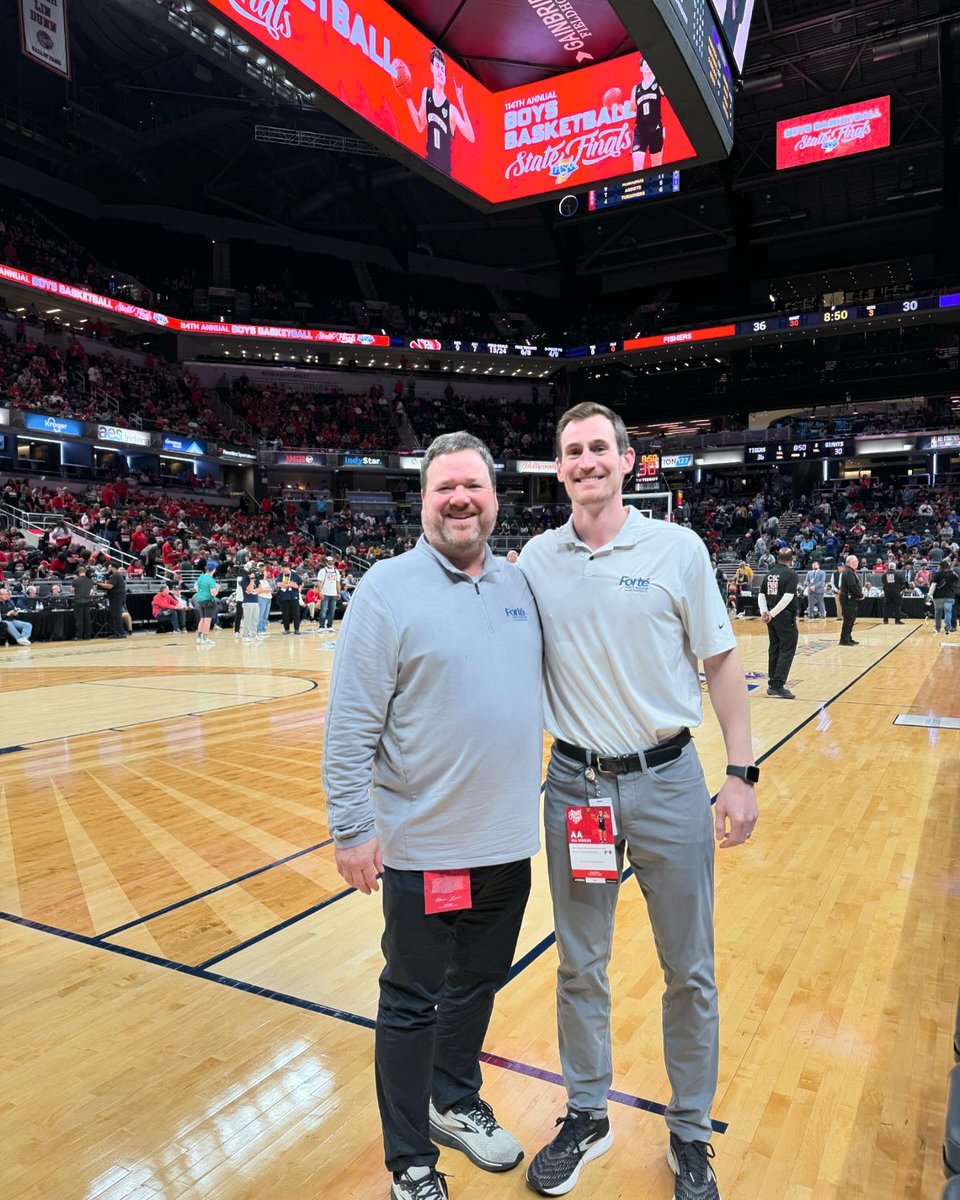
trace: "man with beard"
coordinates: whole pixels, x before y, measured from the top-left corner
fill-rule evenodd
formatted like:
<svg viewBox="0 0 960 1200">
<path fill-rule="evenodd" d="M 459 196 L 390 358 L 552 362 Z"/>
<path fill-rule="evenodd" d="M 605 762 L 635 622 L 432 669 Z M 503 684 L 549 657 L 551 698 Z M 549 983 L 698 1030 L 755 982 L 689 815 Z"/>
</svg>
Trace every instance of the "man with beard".
<svg viewBox="0 0 960 1200">
<path fill-rule="evenodd" d="M 494 462 L 487 447 L 470 434 L 458 431 L 435 438 L 421 464 L 423 534 L 411 552 L 382 561 L 361 580 L 347 609 L 335 656 L 326 721 L 323 778 L 338 870 L 349 884 L 367 895 L 383 883 L 385 928 L 375 1051 L 376 1086 L 393 1200 L 447 1200 L 447 1182 L 436 1170 L 437 1142 L 460 1150 L 485 1171 L 508 1171 L 523 1159 L 522 1148 L 480 1097 L 479 1056 L 497 990 L 509 973 L 530 885 L 530 857 L 537 851 L 542 726 L 540 696 L 542 643 L 535 605 L 522 574 L 495 557 L 486 544 L 498 514 Z"/>
</svg>

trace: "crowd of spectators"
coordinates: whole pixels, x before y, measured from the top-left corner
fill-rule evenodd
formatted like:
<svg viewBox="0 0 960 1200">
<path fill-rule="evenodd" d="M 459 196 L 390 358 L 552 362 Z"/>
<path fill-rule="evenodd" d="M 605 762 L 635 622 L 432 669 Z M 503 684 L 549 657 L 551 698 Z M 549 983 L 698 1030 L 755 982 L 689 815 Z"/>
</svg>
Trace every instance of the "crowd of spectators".
<svg viewBox="0 0 960 1200">
<path fill-rule="evenodd" d="M 530 402 L 520 403 L 493 396 L 461 397 L 450 383 L 442 396 L 421 397 L 408 394 L 404 402 L 406 412 L 423 445 L 427 445 L 438 434 L 467 428 L 486 443 L 495 458 L 552 458 L 555 417 L 550 404 L 541 405 L 537 386 L 532 387 Z"/>
</svg>

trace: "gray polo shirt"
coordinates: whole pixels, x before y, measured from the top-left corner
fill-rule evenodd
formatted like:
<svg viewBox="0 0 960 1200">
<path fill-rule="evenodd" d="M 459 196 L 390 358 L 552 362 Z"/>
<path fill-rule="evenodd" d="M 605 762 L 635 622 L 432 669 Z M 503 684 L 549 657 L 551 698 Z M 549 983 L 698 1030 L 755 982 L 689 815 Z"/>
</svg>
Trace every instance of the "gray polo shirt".
<svg viewBox="0 0 960 1200">
<path fill-rule="evenodd" d="M 542 641 L 535 603 L 522 573 L 487 551 L 483 572 L 475 579 L 454 566 L 421 537 L 413 551 L 378 563 L 360 582 L 349 604 L 338 640 L 326 719 L 323 771 L 329 827 L 339 847 L 352 847 L 379 836 L 384 863 L 394 869 L 431 870 L 493 865 L 533 856 L 539 848 L 539 796 L 542 756 L 541 668 Z"/>
<path fill-rule="evenodd" d="M 545 724 L 550 733 L 574 745 L 604 754 L 622 755 L 650 748 L 685 727 L 698 726 L 703 720 L 698 660 L 733 649 L 736 641 L 704 542 L 691 530 L 645 517 L 632 508 L 620 532 L 605 546 L 593 551 L 577 537 L 572 520 L 529 541 L 518 560 L 535 596 L 542 621 L 545 653 Z"/>
</svg>

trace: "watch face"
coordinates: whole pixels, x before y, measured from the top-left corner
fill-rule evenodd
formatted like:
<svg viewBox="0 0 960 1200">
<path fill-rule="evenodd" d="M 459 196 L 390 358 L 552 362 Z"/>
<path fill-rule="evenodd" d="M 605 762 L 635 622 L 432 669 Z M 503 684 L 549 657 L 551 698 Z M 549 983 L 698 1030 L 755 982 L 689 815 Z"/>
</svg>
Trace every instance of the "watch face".
<svg viewBox="0 0 960 1200">
<path fill-rule="evenodd" d="M 745 778 L 748 782 L 755 783 L 759 781 L 760 775 L 759 767 L 754 766 L 747 766 L 744 773 Z"/>
</svg>

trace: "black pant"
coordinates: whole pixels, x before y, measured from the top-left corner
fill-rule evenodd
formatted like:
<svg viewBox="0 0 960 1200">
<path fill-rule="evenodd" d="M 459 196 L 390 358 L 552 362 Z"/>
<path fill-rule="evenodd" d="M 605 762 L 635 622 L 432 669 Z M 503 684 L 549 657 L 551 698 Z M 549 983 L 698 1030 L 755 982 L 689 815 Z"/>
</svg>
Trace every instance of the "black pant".
<svg viewBox="0 0 960 1200">
<path fill-rule="evenodd" d="M 883 602 L 883 617 L 884 623 L 888 623 L 891 616 L 898 623 L 902 622 L 902 614 L 901 595 L 899 591 L 893 592 L 885 592 Z"/>
<path fill-rule="evenodd" d="M 841 601 L 842 625 L 840 637 L 840 644 L 845 644 L 852 641 L 852 632 L 858 613 L 858 608 L 859 602 L 856 600 Z"/>
<path fill-rule="evenodd" d="M 75 629 L 75 639 L 84 640 L 92 637 L 91 605 L 89 601 L 74 601 Z"/>
<path fill-rule="evenodd" d="M 123 620 L 123 606 L 110 604 L 109 609 L 111 636 L 117 637 L 121 637 L 125 635 L 125 630 Z"/>
<path fill-rule="evenodd" d="M 531 884 L 530 861 L 526 859 L 505 864 L 470 869 L 472 908 L 452 913 L 424 915 L 423 872 L 385 869 L 383 876 L 385 927 L 381 945 L 386 962 L 381 974 L 375 1050 L 376 1083 L 388 1170 L 398 1173 L 414 1165 L 435 1165 L 440 1152 L 430 1139 L 428 1106 L 431 1096 L 441 1113 L 462 1101 L 476 1097 L 483 1081 L 478 1060 L 492 1011 L 495 993 L 509 973 Z"/>
<path fill-rule="evenodd" d="M 780 614 L 767 624 L 769 641 L 768 652 L 768 686 L 776 688 L 785 687 L 798 642 L 798 634 L 795 616 L 786 614 Z"/>
<path fill-rule="evenodd" d="M 285 632 L 289 632 L 291 622 L 293 622 L 295 630 L 299 631 L 301 618 L 300 607 L 300 602 L 298 598 L 287 599 L 282 597 L 279 602 L 280 606 L 281 618 Z"/>
</svg>

